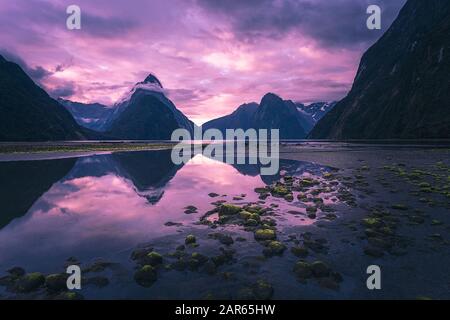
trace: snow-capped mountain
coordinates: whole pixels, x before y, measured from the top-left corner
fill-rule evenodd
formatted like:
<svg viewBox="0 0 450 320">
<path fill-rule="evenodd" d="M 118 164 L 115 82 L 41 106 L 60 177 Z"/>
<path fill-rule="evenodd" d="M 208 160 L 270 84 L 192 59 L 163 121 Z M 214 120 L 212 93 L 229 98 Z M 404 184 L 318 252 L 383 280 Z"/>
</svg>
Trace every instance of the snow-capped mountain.
<svg viewBox="0 0 450 320">
<path fill-rule="evenodd" d="M 331 101 L 333 102 L 318 102 L 312 103 L 308 105 L 305 105 L 301 103 L 296 103 L 298 111 L 302 113 L 304 113 L 308 115 L 313 119 L 314 123 L 316 123 L 328 112 L 335 106 L 337 102 L 335 101 Z"/>
<path fill-rule="evenodd" d="M 193 133 L 194 125 L 182 112 L 178 110 L 171 100 L 166 96 L 165 91 L 160 81 L 151 73 L 144 81 L 136 83 L 131 90 L 124 95 L 114 106 L 114 110 L 106 121 L 105 127 L 105 131 L 112 136 L 122 139 L 134 139 L 155 140 L 170 139 L 173 130 L 180 128 L 184 128 Z"/>
<path fill-rule="evenodd" d="M 241 105 L 231 114 L 215 119 L 209 121 L 202 125 L 202 129 L 206 130 L 211 128 L 220 129 L 224 134 L 226 129 L 236 129 L 238 128 L 246 130 L 250 128 L 279 128 L 283 138 L 290 139 L 302 139 L 309 133 L 317 122 L 329 111 L 333 108 L 336 102 L 317 102 L 306 106 L 300 103 L 295 103 L 290 100 L 284 100 L 277 96 L 269 93 L 265 95 L 260 104 L 254 103 L 250 103 Z"/>
</svg>

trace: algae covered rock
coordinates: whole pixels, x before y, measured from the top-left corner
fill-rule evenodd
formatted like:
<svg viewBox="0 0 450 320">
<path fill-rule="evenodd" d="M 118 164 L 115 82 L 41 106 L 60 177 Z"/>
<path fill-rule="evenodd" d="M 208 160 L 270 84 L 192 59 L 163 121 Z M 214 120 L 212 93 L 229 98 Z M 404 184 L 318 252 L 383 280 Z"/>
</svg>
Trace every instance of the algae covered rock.
<svg viewBox="0 0 450 320">
<path fill-rule="evenodd" d="M 263 253 L 265 256 L 282 255 L 286 248 L 286 246 L 282 243 L 278 241 L 270 241 L 267 245 L 267 246 L 268 247 L 264 248 Z"/>
<path fill-rule="evenodd" d="M 193 235 L 188 235 L 185 240 L 185 244 L 192 244 L 196 243 L 196 237 Z"/>
<path fill-rule="evenodd" d="M 44 285 L 45 281 L 45 277 L 42 273 L 36 272 L 32 273 L 29 273 L 24 276 L 18 280 L 15 290 L 19 292 L 26 293 L 36 290 L 43 285 Z"/>
<path fill-rule="evenodd" d="M 276 238 L 276 233 L 274 230 L 265 228 L 267 229 L 259 229 L 255 231 L 254 235 L 255 239 L 259 241 L 270 240 L 275 240 Z"/>
<path fill-rule="evenodd" d="M 234 215 L 240 212 L 241 210 L 242 209 L 238 206 L 230 204 L 222 204 L 219 208 L 219 216 L 227 216 Z"/>
<path fill-rule="evenodd" d="M 134 276 L 134 280 L 140 285 L 144 287 L 149 287 L 157 280 L 157 276 L 156 271 L 154 267 L 150 265 L 146 265 L 142 267 L 142 268 L 135 272 Z"/>
<path fill-rule="evenodd" d="M 48 275 L 45 279 L 45 284 L 46 288 L 50 291 L 56 292 L 63 291 L 67 289 L 67 283 L 68 274 L 64 274 L 60 273 L 62 274 L 52 274 Z"/>
</svg>

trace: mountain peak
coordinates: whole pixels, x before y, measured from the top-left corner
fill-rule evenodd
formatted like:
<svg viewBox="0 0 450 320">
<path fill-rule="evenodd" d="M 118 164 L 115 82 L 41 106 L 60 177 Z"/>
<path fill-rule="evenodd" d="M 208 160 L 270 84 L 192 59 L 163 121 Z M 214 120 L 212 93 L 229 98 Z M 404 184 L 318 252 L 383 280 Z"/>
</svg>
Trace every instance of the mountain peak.
<svg viewBox="0 0 450 320">
<path fill-rule="evenodd" d="M 262 99 L 260 105 L 271 104 L 282 104 L 284 103 L 282 99 L 278 95 L 268 92 L 270 93 L 265 94 Z"/>
<path fill-rule="evenodd" d="M 155 84 L 160 87 L 162 88 L 163 87 L 161 83 L 158 78 L 154 75 L 150 73 L 143 82 L 143 83 L 150 84 Z"/>
</svg>

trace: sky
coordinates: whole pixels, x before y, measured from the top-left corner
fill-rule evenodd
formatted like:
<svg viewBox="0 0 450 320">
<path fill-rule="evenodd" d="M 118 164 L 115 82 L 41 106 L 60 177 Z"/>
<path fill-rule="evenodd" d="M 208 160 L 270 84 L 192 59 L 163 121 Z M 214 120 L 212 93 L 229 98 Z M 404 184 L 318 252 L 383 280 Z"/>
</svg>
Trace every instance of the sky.
<svg viewBox="0 0 450 320">
<path fill-rule="evenodd" d="M 198 124 L 230 113 L 243 103 L 259 102 L 264 94 L 272 92 L 286 99 L 304 103 L 338 100 L 344 97 L 351 87 L 362 54 L 387 30 L 406 0 L 135 0 L 131 1 L 117 0 L 0 0 L 0 54 L 9 60 L 18 63 L 30 76 L 52 96 L 88 103 L 97 102 L 111 106 L 136 83 L 143 80 L 150 72 L 157 76 L 169 97 L 181 111 Z M 367 7 L 373 4 L 379 5 L 382 10 L 382 30 L 370 30 L 366 28 Z M 66 26 L 66 8 L 73 3 L 81 8 L 81 30 L 68 30 Z"/>
</svg>

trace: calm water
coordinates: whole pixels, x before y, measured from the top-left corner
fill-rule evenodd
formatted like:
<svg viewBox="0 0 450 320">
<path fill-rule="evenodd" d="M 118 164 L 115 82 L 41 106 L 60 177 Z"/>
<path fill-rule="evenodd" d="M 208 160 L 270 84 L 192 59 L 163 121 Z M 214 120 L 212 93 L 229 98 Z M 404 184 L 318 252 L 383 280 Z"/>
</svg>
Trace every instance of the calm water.
<svg viewBox="0 0 450 320">
<path fill-rule="evenodd" d="M 258 165 L 230 165 L 197 155 L 184 166 L 173 165 L 170 159 L 170 151 L 150 151 L 112 154 L 71 159 L 7 162 L 0 163 L 2 204 L 2 213 L 0 235 L 0 270 L 5 270 L 13 266 L 21 266 L 28 271 L 50 273 L 60 272 L 67 259 L 73 256 L 84 265 L 100 258 L 117 263 L 125 274 L 127 267 L 131 269 L 129 277 L 132 281 L 132 263 L 129 257 L 131 251 L 141 244 L 166 239 L 160 251 L 168 252 L 184 242 L 186 234 L 211 230 L 207 226 L 198 225 L 199 217 L 215 206 L 211 202 L 222 200 L 240 205 L 259 202 L 258 195 L 253 188 L 264 186 L 280 179 L 280 175 L 260 177 Z M 328 172 L 330 168 L 311 163 L 291 160 L 282 160 L 280 166 L 281 174 L 311 177 Z M 283 225 L 300 224 L 311 224 L 312 220 L 298 214 L 285 214 L 279 218 L 279 230 Z M 305 205 L 297 201 L 289 204 L 282 199 L 273 199 L 269 203 L 278 203 L 277 213 L 296 209 L 297 213 L 305 212 Z M 107 289 L 93 294 L 94 297 L 114 297 L 122 295 Z M 139 290 L 134 282 L 126 281 L 124 286 L 132 286 L 130 297 L 140 297 Z M 229 225 L 229 231 L 250 238 L 247 233 Z M 184 214 L 187 205 L 198 207 L 198 213 Z M 337 200 L 330 193 L 325 200 L 329 202 Z M 220 243 L 212 239 L 211 244 L 219 248 Z M 183 225 L 165 226 L 168 221 Z M 212 198 L 208 193 L 216 193 L 220 196 Z M 260 251 L 260 246 L 254 242 L 255 247 Z M 168 297 L 178 296 L 168 292 Z"/>
<path fill-rule="evenodd" d="M 53 160 L 0 162 L 0 298 L 52 298 L 43 286 L 29 293 L 19 295 L 1 284 L 8 268 L 19 266 L 30 272 L 40 272 L 45 275 L 64 272 L 67 264 L 80 263 L 83 270 L 99 262 L 108 262 L 107 267 L 85 273 L 81 293 L 87 299 L 120 298 L 145 299 L 214 298 L 248 298 L 260 279 L 270 284 L 271 291 L 256 292 L 257 298 L 297 299 L 302 298 L 413 298 L 419 296 L 450 298 L 450 280 L 446 266 L 449 262 L 450 206 L 448 148 L 405 146 L 394 148 L 390 146 L 338 145 L 327 146 L 307 143 L 299 146 L 303 153 L 291 148 L 284 156 L 310 161 L 281 160 L 279 174 L 272 176 L 259 176 L 259 165 L 231 165 L 197 155 L 184 165 L 177 166 L 172 163 L 169 151 L 133 152 Z M 217 200 L 243 207 L 248 204 L 257 205 L 270 210 L 260 218 L 273 226 L 279 241 L 285 245 L 285 251 L 279 255 L 267 256 L 264 252 L 266 244 L 255 240 L 254 229 L 235 223 L 216 224 L 218 215 L 210 211 L 217 207 Z M 163 263 L 157 268 L 157 280 L 149 287 L 141 287 L 133 278 L 139 263 L 131 258 L 133 251 L 150 246 L 163 256 Z M 197 246 L 185 246 L 184 255 L 200 253 L 213 261 L 214 257 L 230 254 L 231 258 L 209 273 L 204 267 L 176 269 L 178 248 L 191 233 L 197 237 Z M 262 200 L 253 189 L 285 182 L 285 176 L 294 176 L 297 181 L 312 179 L 318 184 L 293 192 L 293 202 L 274 195 Z M 292 269 L 301 258 L 309 262 L 324 261 L 340 276 L 339 284 L 320 277 L 301 282 Z M 374 263 L 383 266 L 386 290 L 375 292 L 367 290 L 365 267 Z M 373 236 L 367 229 L 364 218 L 380 216 L 380 212 L 389 212 L 383 218 L 391 233 Z M 300 258 L 290 250 L 298 246 L 308 247 L 308 256 Z M 95 285 L 85 279 L 94 277 L 108 278 L 107 285 Z M 215 237 L 217 233 L 232 237 L 233 243 L 226 243 Z M 196 206 L 196 213 L 185 214 L 186 206 Z M 312 217 L 306 208 L 312 206 L 318 209 Z M 365 249 L 378 245 L 376 254 Z M 392 209 L 400 203 L 407 210 Z"/>
</svg>

